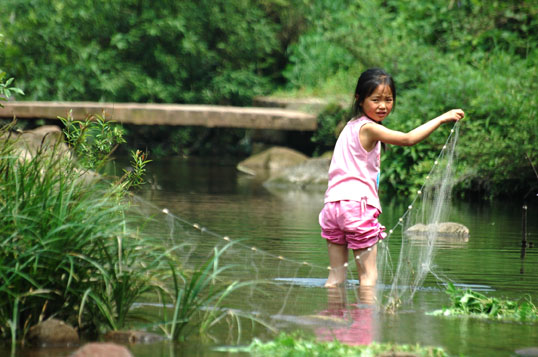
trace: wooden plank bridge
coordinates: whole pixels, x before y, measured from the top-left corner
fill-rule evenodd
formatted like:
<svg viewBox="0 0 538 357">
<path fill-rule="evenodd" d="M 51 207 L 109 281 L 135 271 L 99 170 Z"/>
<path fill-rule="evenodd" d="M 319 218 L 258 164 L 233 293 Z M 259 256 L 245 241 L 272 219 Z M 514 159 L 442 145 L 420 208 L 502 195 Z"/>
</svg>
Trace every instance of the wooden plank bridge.
<svg viewBox="0 0 538 357">
<path fill-rule="evenodd" d="M 285 130 L 306 131 L 315 131 L 317 127 L 317 120 L 315 115 L 299 111 L 279 108 L 255 107 L 243 107 L 200 105 L 159 104 L 125 103 L 75 102 L 29 101 L 9 101 L 4 103 L 4 108 L 0 108 L 0 118 L 11 119 L 58 119 L 58 117 L 67 117 L 70 110 L 74 119 L 82 120 L 93 114 L 104 115 L 106 119 L 126 124 L 143 125 L 194 126 L 240 128 Z"/>
</svg>

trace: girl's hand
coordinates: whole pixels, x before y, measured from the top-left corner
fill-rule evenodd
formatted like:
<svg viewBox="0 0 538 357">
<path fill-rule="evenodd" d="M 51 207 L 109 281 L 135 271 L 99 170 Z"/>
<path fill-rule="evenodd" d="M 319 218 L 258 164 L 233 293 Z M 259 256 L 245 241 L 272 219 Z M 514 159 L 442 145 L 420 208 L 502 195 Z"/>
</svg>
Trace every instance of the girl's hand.
<svg viewBox="0 0 538 357">
<path fill-rule="evenodd" d="M 441 115 L 439 118 L 441 121 L 441 123 L 445 123 L 457 121 L 461 120 L 464 116 L 465 115 L 462 109 L 453 109 Z"/>
</svg>

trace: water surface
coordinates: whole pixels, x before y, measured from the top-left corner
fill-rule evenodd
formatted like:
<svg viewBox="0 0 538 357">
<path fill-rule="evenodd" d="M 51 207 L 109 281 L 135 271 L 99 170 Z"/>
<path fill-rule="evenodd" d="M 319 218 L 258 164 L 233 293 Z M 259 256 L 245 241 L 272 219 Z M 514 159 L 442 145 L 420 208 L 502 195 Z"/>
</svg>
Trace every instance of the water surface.
<svg viewBox="0 0 538 357">
<path fill-rule="evenodd" d="M 279 283 L 274 289 L 268 288 L 269 296 L 262 299 L 239 297 L 237 308 L 269 311 L 282 328 L 297 326 L 315 331 L 320 336 L 341 336 L 345 341 L 355 334 L 358 343 L 370 341 L 408 343 L 441 346 L 450 353 L 477 356 L 509 355 L 517 349 L 538 345 L 538 328 L 527 324 L 433 317 L 425 313 L 448 305 L 448 297 L 436 277 L 428 276 L 423 288 L 416 295 L 412 304 L 405 306 L 394 315 L 354 308 L 357 286 L 352 282 L 346 288 L 346 309 L 336 308 L 331 293 L 322 287 L 327 271 L 320 268 L 328 265 L 325 242 L 320 236 L 317 216 L 322 205 L 322 193 L 295 191 L 271 192 L 263 187 L 259 179 L 237 172 L 233 164 L 191 159 L 170 159 L 151 163 L 150 174 L 154 179 L 153 187 L 146 187 L 140 196 L 160 208 L 164 208 L 188 222 L 199 224 L 220 236 L 241 240 L 242 246 L 231 254 L 242 264 L 250 266 L 252 276 L 271 279 Z M 470 229 L 470 239 L 466 242 L 457 240 L 442 243 L 437 251 L 434 265 L 439 273 L 464 287 L 469 287 L 494 297 L 516 299 L 528 296 L 534 301 L 538 301 L 538 247 L 525 250 L 525 258 L 521 260 L 522 218 L 522 201 L 515 198 L 508 202 L 476 202 L 454 199 L 451 208 L 450 220 L 464 224 Z M 385 197 L 383 201 L 384 211 L 380 218 L 381 223 L 390 229 L 404 212 L 412 197 Z M 538 229 L 538 206 L 530 201 L 528 211 L 528 240 L 536 241 Z M 396 233 L 389 240 L 389 249 L 397 255 L 399 248 L 399 239 Z M 339 323 L 338 316 L 349 323 L 345 326 L 329 326 L 328 321 Z M 265 257 L 248 249 L 250 246 L 270 254 Z M 216 241 L 204 238 L 209 248 Z M 301 267 L 300 262 L 312 264 Z"/>
<path fill-rule="evenodd" d="M 151 162 L 148 173 L 151 183 L 142 189 L 140 206 L 155 220 L 148 230 L 170 240 L 170 244 L 188 242 L 193 249 L 183 252 L 186 264 L 195 265 L 205 260 L 215 247 L 221 247 L 229 241 L 236 242 L 223 257 L 223 264 L 234 264 L 235 268 L 227 272 L 229 279 L 258 279 L 270 282 L 261 289 L 249 289 L 233 295 L 227 306 L 231 310 L 257 314 L 279 330 L 303 329 L 313 333 L 323 340 L 339 339 L 347 343 L 392 342 L 406 344 L 420 344 L 442 347 L 452 355 L 481 356 L 511 356 L 516 349 L 538 346 L 538 330 L 535 325 L 517 323 L 434 317 L 426 314 L 449 304 L 442 281 L 430 275 L 411 303 L 401 307 L 395 314 L 383 313 L 362 303 L 357 282 L 352 275 L 343 292 L 323 288 L 328 262 L 325 241 L 321 238 L 317 218 L 322 205 L 322 192 L 270 191 L 262 186 L 262 180 L 237 172 L 234 162 L 194 159 L 164 159 Z M 460 285 L 500 298 L 518 299 L 527 296 L 538 302 L 538 248 L 527 249 L 521 260 L 522 216 L 522 201 L 516 198 L 508 202 L 473 202 L 456 199 L 452 200 L 450 220 L 464 224 L 470 229 L 469 241 L 451 240 L 440 243 L 434 262 L 436 272 Z M 212 350 L 219 346 L 248 344 L 253 337 L 268 339 L 275 336 L 265 328 L 244 323 L 239 334 L 236 329 L 216 328 L 204 342 L 192 339 L 183 344 L 159 344 L 130 346 L 136 356 L 215 356 L 223 354 Z M 379 220 L 388 228 L 393 227 L 412 199 L 408 197 L 382 197 L 383 213 Z M 528 240 L 537 242 L 538 230 L 538 206 L 535 201 L 528 204 Z M 401 238 L 396 232 L 388 241 L 391 254 L 398 255 Z M 47 350 L 41 350 L 37 356 L 47 356 Z M 380 283 L 381 293 L 388 287 Z M 170 215 L 162 213 L 164 208 Z"/>
</svg>

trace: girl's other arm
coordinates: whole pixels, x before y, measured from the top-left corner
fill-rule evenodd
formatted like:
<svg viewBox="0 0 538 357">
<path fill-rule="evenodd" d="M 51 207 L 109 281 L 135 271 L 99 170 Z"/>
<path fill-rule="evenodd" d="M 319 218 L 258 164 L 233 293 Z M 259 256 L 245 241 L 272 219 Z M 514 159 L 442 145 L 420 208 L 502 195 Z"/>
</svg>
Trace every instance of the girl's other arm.
<svg viewBox="0 0 538 357">
<path fill-rule="evenodd" d="M 425 123 L 407 133 L 392 130 L 380 125 L 364 125 L 360 132 L 360 139 L 361 143 L 367 150 L 375 145 L 375 142 L 380 141 L 391 145 L 408 146 L 414 145 L 426 138 L 443 123 L 458 121 L 464 117 L 464 112 L 460 109 L 454 109 L 445 113 L 440 116 Z"/>
</svg>

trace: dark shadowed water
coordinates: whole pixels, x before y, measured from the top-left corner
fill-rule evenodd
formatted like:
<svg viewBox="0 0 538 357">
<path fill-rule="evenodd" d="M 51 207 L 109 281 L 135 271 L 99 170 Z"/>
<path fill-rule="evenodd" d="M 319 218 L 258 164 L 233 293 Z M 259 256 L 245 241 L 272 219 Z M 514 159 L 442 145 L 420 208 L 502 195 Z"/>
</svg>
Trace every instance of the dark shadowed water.
<svg viewBox="0 0 538 357">
<path fill-rule="evenodd" d="M 346 288 L 347 308 L 342 309 L 341 301 L 323 287 L 326 271 L 318 268 L 328 266 L 325 241 L 320 237 L 317 216 L 322 205 L 322 192 L 270 192 L 255 178 L 237 172 L 234 164 L 192 159 L 166 159 L 152 162 L 148 167 L 152 185 L 147 185 L 140 194 L 142 198 L 160 209 L 165 208 L 185 221 L 199 224 L 218 235 L 242 239 L 245 248 L 233 251 L 239 264 L 252 266 L 249 270 L 253 277 L 274 280 L 276 287 L 267 287 L 262 298 L 235 296 L 235 308 L 250 312 L 266 312 L 272 315 L 272 324 L 283 330 L 303 329 L 314 332 L 320 339 L 330 340 L 335 337 L 349 343 L 389 342 L 440 346 L 452 355 L 479 356 L 511 356 L 519 349 L 538 346 L 538 326 L 518 323 L 435 317 L 425 313 L 449 305 L 448 297 L 434 277 L 429 276 L 411 304 L 403 307 L 395 314 L 385 314 L 354 304 L 356 285 L 351 284 Z M 489 203 L 452 200 L 451 220 L 464 224 L 470 229 L 470 241 L 448 241 L 441 245 L 434 262 L 436 270 L 457 283 L 499 298 L 519 299 L 527 295 L 538 302 L 538 248 L 526 249 L 525 258 L 521 260 L 522 216 L 522 199 L 515 197 L 509 201 Z M 204 341 L 192 340 L 180 345 L 164 343 L 129 347 L 136 356 L 216 356 L 224 354 L 214 351 L 214 347 L 238 343 L 237 334 L 216 330 L 212 340 Z M 382 197 L 384 210 L 379 220 L 390 229 L 403 213 L 410 199 L 406 197 Z M 528 240 L 538 243 L 538 208 L 535 198 L 528 208 Z M 272 336 L 266 329 L 244 324 L 238 344 L 248 344 L 252 337 L 268 338 Z M 47 354 L 46 348 L 35 355 L 26 350 L 25 356 L 45 356 L 68 355 L 68 351 Z M 288 268 L 294 264 L 288 261 L 307 262 L 316 268 Z M 400 249 L 397 235 L 388 242 L 392 252 Z M 200 235 L 200 246 L 214 244 L 206 235 Z M 246 248 L 255 247 L 272 255 L 260 256 Z M 181 232 L 174 232 L 173 240 L 181 240 Z M 171 228 L 163 224 L 163 232 Z M 278 256 L 285 258 L 280 265 Z"/>
</svg>

